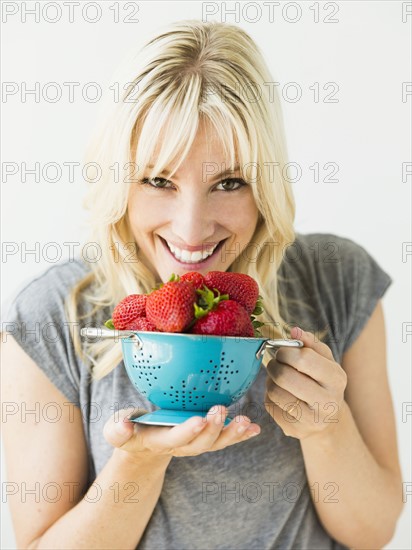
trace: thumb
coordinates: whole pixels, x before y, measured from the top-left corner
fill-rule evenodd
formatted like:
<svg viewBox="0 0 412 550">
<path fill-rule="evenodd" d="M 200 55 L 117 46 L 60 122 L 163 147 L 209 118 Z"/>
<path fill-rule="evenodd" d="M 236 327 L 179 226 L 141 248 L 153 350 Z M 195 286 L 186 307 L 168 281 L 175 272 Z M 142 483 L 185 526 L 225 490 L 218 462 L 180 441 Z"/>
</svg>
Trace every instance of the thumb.
<svg viewBox="0 0 412 550">
<path fill-rule="evenodd" d="M 121 447 L 134 435 L 135 424 L 129 419 L 132 417 L 141 414 L 141 410 L 132 408 L 127 408 L 115 412 L 107 421 L 103 430 L 103 434 L 107 442 L 114 447 Z"/>
</svg>

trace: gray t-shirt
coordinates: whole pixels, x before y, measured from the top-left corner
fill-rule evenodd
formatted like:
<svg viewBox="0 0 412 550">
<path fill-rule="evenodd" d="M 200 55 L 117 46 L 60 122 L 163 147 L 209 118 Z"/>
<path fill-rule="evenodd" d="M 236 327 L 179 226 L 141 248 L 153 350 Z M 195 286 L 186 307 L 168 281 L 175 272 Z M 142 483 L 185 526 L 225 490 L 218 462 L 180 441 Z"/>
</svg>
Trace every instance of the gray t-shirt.
<svg viewBox="0 0 412 550">
<path fill-rule="evenodd" d="M 167 470 L 161 494 L 138 548 L 144 550 L 179 549 L 346 549 L 330 537 L 319 522 L 311 496 L 325 499 L 332 508 L 340 497 L 336 487 L 308 487 L 299 439 L 285 436 L 264 408 L 266 371 L 262 366 L 256 380 L 243 398 L 229 409 L 229 415 L 245 414 L 261 426 L 260 436 L 220 451 L 193 457 L 173 458 Z M 131 406 L 149 411 L 157 409 L 130 383 L 122 362 L 101 381 L 91 381 L 88 367 L 75 355 L 70 332 L 80 328 L 68 325 L 62 306 L 71 287 L 89 270 L 89 265 L 79 259 L 55 265 L 27 285 L 13 300 L 7 318 L 9 332 L 70 402 L 81 408 L 89 453 L 89 485 L 109 459 L 113 450 L 103 437 L 103 426 L 110 415 L 120 408 Z M 281 268 L 280 291 L 292 304 L 287 311 L 281 306 L 285 321 L 313 332 L 327 328 L 329 334 L 324 340 L 332 350 L 335 360 L 340 363 L 343 354 L 357 338 L 381 297 L 391 283 L 391 279 L 362 247 L 350 240 L 330 234 L 299 235 L 295 243 L 287 248 Z M 100 316 L 87 321 L 88 325 L 100 326 L 112 313 L 106 310 Z"/>
</svg>

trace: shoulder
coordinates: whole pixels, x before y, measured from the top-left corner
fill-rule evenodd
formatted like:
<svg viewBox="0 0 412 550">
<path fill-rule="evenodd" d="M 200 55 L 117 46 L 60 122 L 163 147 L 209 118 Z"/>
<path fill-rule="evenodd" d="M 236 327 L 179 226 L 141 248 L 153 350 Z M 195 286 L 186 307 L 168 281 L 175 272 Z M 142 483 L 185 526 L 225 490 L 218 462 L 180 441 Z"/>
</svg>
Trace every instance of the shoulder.
<svg viewBox="0 0 412 550">
<path fill-rule="evenodd" d="M 350 239 L 330 233 L 319 233 L 303 234 L 297 233 L 295 241 L 288 246 L 284 253 L 284 263 L 286 268 L 293 266 L 293 269 L 324 283 L 349 288 L 357 284 L 360 278 L 373 272 L 380 275 L 384 273 L 374 258 L 364 247 Z"/>
<path fill-rule="evenodd" d="M 318 318 L 322 318 L 339 331 L 344 352 L 357 337 L 376 306 L 392 282 L 391 277 L 364 247 L 350 239 L 329 233 L 314 233 L 312 234 L 297 234 L 295 240 L 284 253 L 281 276 L 284 278 L 286 287 L 291 286 L 295 297 L 308 303 L 316 310 Z"/>
<path fill-rule="evenodd" d="M 329 233 L 319 233 L 303 234 L 297 233 L 295 243 L 297 250 L 306 260 L 315 264 L 334 265 L 357 260 L 364 258 L 368 255 L 367 251 L 360 245 L 348 238 Z"/>
<path fill-rule="evenodd" d="M 69 294 L 72 287 L 84 277 L 90 270 L 90 265 L 80 259 L 72 259 L 53 265 L 34 277 L 26 281 L 17 288 L 3 305 L 3 312 L 5 312 L 7 322 L 8 315 L 15 310 L 32 312 L 38 319 L 42 311 L 47 310 L 49 314 L 52 312 L 56 313 L 62 311 L 62 307 L 65 300 Z"/>
<path fill-rule="evenodd" d="M 22 294 L 25 295 L 50 290 L 57 291 L 62 294 L 64 294 L 90 271 L 90 267 L 87 263 L 80 259 L 74 259 L 61 262 L 50 267 L 23 284 L 15 293 L 16 297 Z"/>
<path fill-rule="evenodd" d="M 90 271 L 89 265 L 80 260 L 59 262 L 20 286 L 11 297 L 8 304 L 4 304 L 4 312 L 2 322 L 2 331 L 13 338 L 22 349 L 46 375 L 70 402 L 79 405 L 79 394 L 83 365 L 76 355 L 73 347 L 72 340 L 73 331 L 77 330 L 77 322 L 69 321 L 66 312 L 66 299 L 69 295 L 72 287 Z"/>
</svg>

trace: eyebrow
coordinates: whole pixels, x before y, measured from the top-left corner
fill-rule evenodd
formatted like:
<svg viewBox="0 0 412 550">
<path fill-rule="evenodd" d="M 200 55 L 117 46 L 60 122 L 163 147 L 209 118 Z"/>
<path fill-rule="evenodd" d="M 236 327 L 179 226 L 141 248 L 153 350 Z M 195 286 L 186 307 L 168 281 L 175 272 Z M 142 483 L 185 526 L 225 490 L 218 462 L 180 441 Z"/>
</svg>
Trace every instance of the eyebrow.
<svg viewBox="0 0 412 550">
<path fill-rule="evenodd" d="M 211 179 L 216 179 L 220 177 L 225 176 L 228 174 L 234 173 L 240 169 L 240 165 L 238 163 L 232 168 L 234 169 L 227 169 L 222 172 L 218 174 L 207 174 L 207 176 L 213 178 Z M 161 172 L 160 171 L 160 175 L 166 175 L 170 173 L 170 169 L 166 168 Z M 149 165 L 148 164 L 147 169 L 153 169 L 154 167 L 153 165 Z"/>
</svg>

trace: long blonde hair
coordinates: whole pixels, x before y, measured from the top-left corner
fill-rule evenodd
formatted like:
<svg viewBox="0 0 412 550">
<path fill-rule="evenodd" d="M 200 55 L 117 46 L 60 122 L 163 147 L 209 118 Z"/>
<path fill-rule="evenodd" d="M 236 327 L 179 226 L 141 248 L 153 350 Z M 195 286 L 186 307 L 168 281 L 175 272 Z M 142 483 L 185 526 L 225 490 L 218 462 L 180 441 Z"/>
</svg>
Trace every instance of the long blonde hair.
<svg viewBox="0 0 412 550">
<path fill-rule="evenodd" d="M 92 313 L 112 307 L 128 294 L 150 292 L 157 282 L 156 277 L 139 257 L 138 249 L 134 261 L 130 262 L 130 246 L 134 241 L 127 218 L 127 203 L 130 186 L 138 171 L 144 171 L 156 150 L 156 161 L 151 173 L 155 176 L 170 165 L 175 173 L 191 147 L 202 119 L 210 123 L 221 139 L 232 168 L 237 161 L 251 186 L 260 217 L 247 253 L 241 253 L 230 266 L 230 270 L 249 274 L 258 282 L 265 306 L 265 314 L 259 319 L 266 324 L 261 330 L 265 337 L 285 337 L 282 328 L 285 324 L 280 314 L 277 271 L 282 261 L 284 247 L 295 240 L 294 227 L 295 205 L 290 185 L 281 172 L 288 160 L 279 97 L 269 85 L 273 80 L 258 47 L 244 30 L 234 25 L 194 20 L 186 20 L 171 24 L 155 35 L 118 73 L 119 88 L 124 90 L 118 99 L 105 107 L 105 117 L 90 145 L 86 160 L 100 166 L 101 176 L 90 187 L 85 204 L 90 213 L 90 241 L 99 245 L 101 260 L 91 264 L 91 270 L 72 290 L 66 305 L 69 321 L 81 324 L 80 303 L 84 301 L 93 306 Z M 91 343 L 81 342 L 77 332 L 74 337 L 75 352 L 91 361 L 95 380 L 104 377 L 122 360 L 120 345 L 106 339 Z M 158 143 L 161 130 L 163 139 Z"/>
</svg>

